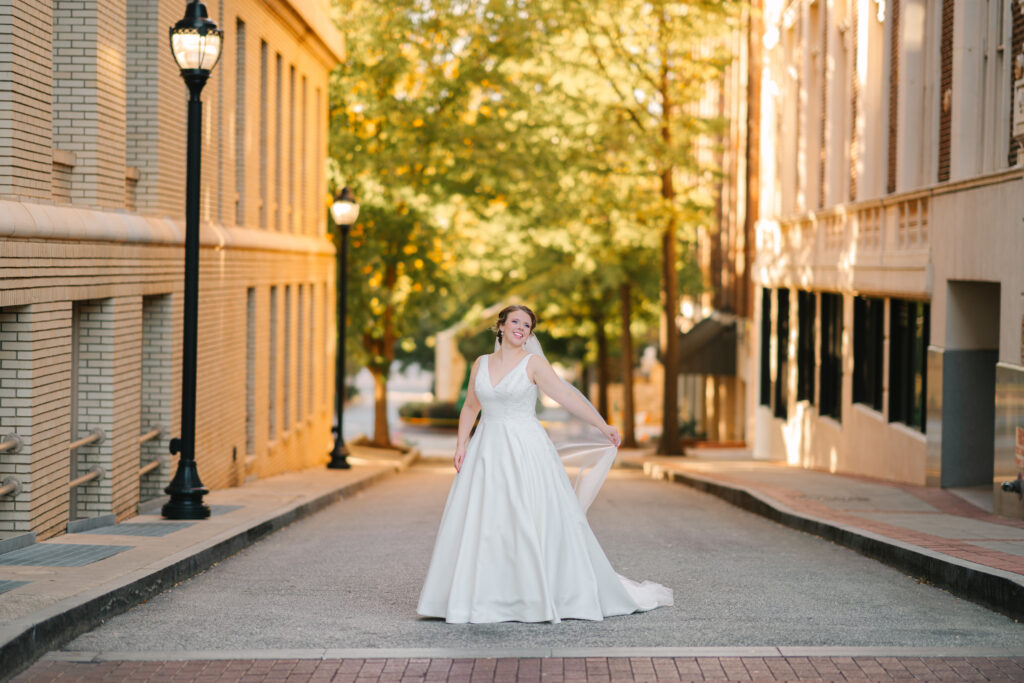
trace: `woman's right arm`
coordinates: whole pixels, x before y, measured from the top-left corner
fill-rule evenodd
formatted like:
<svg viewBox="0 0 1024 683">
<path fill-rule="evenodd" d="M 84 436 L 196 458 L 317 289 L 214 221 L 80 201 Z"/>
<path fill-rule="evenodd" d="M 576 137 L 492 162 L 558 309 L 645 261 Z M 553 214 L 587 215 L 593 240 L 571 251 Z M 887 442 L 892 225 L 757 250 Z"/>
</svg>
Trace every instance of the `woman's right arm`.
<svg viewBox="0 0 1024 683">
<path fill-rule="evenodd" d="M 480 363 L 479 357 L 474 363 L 470 376 L 466 399 L 460 412 L 457 441 L 454 459 L 454 466 L 459 472 L 464 461 L 471 432 L 481 408 L 480 404 L 475 392 L 475 380 Z"/>
</svg>

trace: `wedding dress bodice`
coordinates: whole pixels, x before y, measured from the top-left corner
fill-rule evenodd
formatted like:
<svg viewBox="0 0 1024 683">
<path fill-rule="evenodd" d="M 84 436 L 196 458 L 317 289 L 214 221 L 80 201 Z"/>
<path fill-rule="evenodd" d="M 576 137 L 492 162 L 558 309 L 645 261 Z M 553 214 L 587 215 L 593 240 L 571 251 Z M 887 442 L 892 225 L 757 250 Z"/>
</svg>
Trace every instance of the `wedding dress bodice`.
<svg viewBox="0 0 1024 683">
<path fill-rule="evenodd" d="M 489 366 L 490 356 L 483 356 L 477 373 L 475 389 L 482 408 L 482 420 L 490 421 L 527 420 L 536 419 L 536 405 L 538 394 L 538 387 L 530 381 L 527 371 L 528 360 L 531 354 L 527 355 L 495 385 L 493 385 Z"/>
</svg>

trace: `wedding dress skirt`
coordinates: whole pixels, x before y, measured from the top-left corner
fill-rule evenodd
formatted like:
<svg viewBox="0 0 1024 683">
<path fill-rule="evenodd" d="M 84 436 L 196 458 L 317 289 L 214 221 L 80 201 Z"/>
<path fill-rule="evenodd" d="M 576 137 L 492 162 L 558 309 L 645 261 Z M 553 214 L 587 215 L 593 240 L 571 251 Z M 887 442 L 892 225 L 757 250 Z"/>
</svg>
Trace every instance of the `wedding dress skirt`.
<svg viewBox="0 0 1024 683">
<path fill-rule="evenodd" d="M 566 618 L 596 620 L 672 604 L 672 590 L 652 582 L 638 583 L 616 575 L 592 532 L 555 447 L 535 414 L 537 388 L 528 378 L 525 359 L 493 387 L 485 355 L 477 371 L 475 389 L 484 413 L 467 448 L 466 458 L 450 489 L 417 612 L 423 616 L 445 618 L 449 623 L 534 622 L 556 622 Z"/>
</svg>

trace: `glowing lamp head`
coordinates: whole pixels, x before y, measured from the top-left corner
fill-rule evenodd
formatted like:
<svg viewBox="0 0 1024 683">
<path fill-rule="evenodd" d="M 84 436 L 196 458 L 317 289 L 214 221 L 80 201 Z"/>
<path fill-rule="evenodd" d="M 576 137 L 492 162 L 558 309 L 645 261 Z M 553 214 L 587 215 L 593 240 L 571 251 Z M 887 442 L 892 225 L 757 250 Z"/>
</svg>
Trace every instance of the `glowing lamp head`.
<svg viewBox="0 0 1024 683">
<path fill-rule="evenodd" d="M 223 32 L 214 22 L 209 19 L 205 5 L 197 0 L 193 0 L 187 5 L 184 18 L 175 24 L 170 30 L 170 38 L 172 53 L 181 72 L 192 71 L 203 71 L 209 73 L 217 63 L 221 54 L 223 42 Z"/>
<path fill-rule="evenodd" d="M 358 217 L 360 205 L 355 201 L 354 195 L 348 187 L 345 187 L 330 208 L 331 215 L 337 225 L 353 225 Z"/>
</svg>

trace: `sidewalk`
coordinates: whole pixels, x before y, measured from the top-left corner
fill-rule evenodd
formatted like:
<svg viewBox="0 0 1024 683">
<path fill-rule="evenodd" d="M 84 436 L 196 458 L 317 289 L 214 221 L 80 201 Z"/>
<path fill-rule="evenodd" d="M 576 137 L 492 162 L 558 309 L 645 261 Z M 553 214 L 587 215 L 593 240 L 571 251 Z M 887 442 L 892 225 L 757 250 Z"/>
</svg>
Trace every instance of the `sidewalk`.
<svg viewBox="0 0 1024 683">
<path fill-rule="evenodd" d="M 159 507 L 121 523 L 72 533 L 22 547 L 8 543 L 0 557 L 0 679 L 103 621 L 194 575 L 232 555 L 270 533 L 346 497 L 411 464 L 419 457 L 415 449 L 407 454 L 350 445 L 352 470 L 334 470 L 318 467 L 259 480 L 236 488 L 216 490 L 204 497 L 211 510 L 211 518 L 199 521 L 168 521 L 159 516 Z"/>
<path fill-rule="evenodd" d="M 889 483 L 860 477 L 826 473 L 788 466 L 782 462 L 754 461 L 747 451 L 700 449 L 685 457 L 654 456 L 648 451 L 621 451 L 618 466 L 640 468 L 651 477 L 680 482 L 793 528 L 822 537 L 890 565 L 920 579 L 1015 618 L 1024 614 L 1024 521 L 996 516 L 945 489 Z"/>
</svg>

